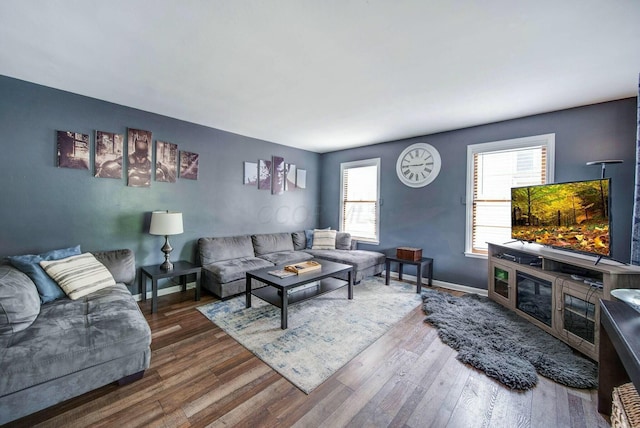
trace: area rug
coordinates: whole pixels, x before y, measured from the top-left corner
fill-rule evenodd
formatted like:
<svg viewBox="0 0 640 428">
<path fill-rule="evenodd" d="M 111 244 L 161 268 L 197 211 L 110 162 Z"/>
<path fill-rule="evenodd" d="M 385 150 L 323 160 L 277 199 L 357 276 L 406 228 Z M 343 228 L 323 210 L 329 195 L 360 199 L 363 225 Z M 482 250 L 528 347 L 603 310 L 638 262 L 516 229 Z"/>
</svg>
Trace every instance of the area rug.
<svg viewBox="0 0 640 428">
<path fill-rule="evenodd" d="M 280 309 L 253 296 L 251 308 L 245 308 L 245 295 L 225 301 L 216 302 L 197 308 L 208 318 L 245 347 L 307 394 L 386 332 L 398 321 L 421 304 L 421 296 L 415 292 L 415 285 L 391 280 L 390 286 L 385 286 L 383 278 L 371 277 L 354 286 L 354 300 L 347 299 L 347 286 L 288 307 L 288 330 L 280 329 Z"/>
<path fill-rule="evenodd" d="M 577 388 L 597 388 L 597 364 L 573 351 L 569 346 L 507 309 L 485 297 L 470 294 L 459 297 L 429 289 L 423 291 L 423 310 L 428 315 L 424 321 L 435 326 L 442 341 L 458 351 L 457 359 L 478 369 L 512 389 L 524 390 L 532 388 L 536 385 L 538 380 L 537 373 L 566 386 Z"/>
</svg>

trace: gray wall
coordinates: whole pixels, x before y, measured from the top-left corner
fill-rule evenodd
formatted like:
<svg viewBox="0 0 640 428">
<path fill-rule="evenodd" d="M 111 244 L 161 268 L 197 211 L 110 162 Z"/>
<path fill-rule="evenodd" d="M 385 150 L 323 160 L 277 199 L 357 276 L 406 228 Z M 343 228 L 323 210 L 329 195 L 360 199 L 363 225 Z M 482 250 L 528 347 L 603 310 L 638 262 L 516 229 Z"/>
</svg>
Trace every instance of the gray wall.
<svg viewBox="0 0 640 428">
<path fill-rule="evenodd" d="M 464 257 L 466 145 L 548 133 L 556 133 L 556 182 L 596 178 L 600 175 L 599 167 L 585 167 L 586 161 L 611 158 L 624 160 L 624 164 L 609 166 L 606 175 L 612 178 L 613 258 L 629 261 L 635 161 L 636 98 L 627 99 L 460 130 L 321 155 L 246 137 L 9 78 L 0 76 L 0 256 L 38 252 L 79 244 L 86 251 L 129 247 L 135 251 L 138 265 L 160 263 L 163 238 L 148 235 L 149 212 L 158 209 L 180 210 L 184 213 L 185 233 L 171 238 L 174 249 L 172 259 L 194 260 L 195 243 L 198 237 L 286 231 L 325 226 L 338 227 L 339 205 L 339 170 L 341 162 L 377 157 L 381 160 L 381 242 L 379 246 L 360 246 L 369 249 L 391 248 L 402 245 L 418 246 L 435 259 L 434 270 L 436 279 L 486 289 L 486 260 Z M 90 134 L 93 143 L 95 129 L 126 134 L 127 127 L 153 131 L 153 138 L 178 144 L 179 149 L 200 153 L 200 168 L 198 181 L 178 179 L 176 183 L 152 182 L 150 188 L 127 188 L 125 180 L 94 178 L 91 171 L 56 168 L 56 130 L 68 130 Z M 276 155 L 307 170 L 307 189 L 275 195 L 242 184 L 242 161 L 254 161 Z M 422 189 L 411 189 L 401 184 L 395 174 L 396 158 L 407 145 L 424 140 L 439 149 L 442 159 L 442 171 L 434 182 Z"/>
<path fill-rule="evenodd" d="M 330 226 L 336 229 L 339 225 L 339 174 L 341 162 L 381 157 L 381 181 L 380 246 L 360 245 L 364 249 L 383 249 L 406 245 L 423 248 L 423 254 L 434 258 L 434 276 L 437 280 L 487 289 L 487 263 L 485 259 L 464 257 L 465 233 L 466 164 L 467 145 L 550 133 L 556 133 L 555 182 L 600 178 L 600 166 L 585 166 L 588 161 L 606 159 L 623 159 L 624 163 L 607 167 L 607 176 L 612 178 L 612 257 L 629 263 L 634 181 L 636 118 L 636 97 L 622 100 L 566 110 L 481 126 L 326 154 L 322 155 L 320 227 Z M 406 146 L 418 142 L 427 142 L 439 150 L 442 160 L 442 169 L 436 180 L 424 188 L 413 189 L 403 185 L 397 178 L 395 168 L 397 157 Z"/>
<path fill-rule="evenodd" d="M 156 264 L 164 259 L 160 250 L 164 238 L 147 234 L 150 211 L 165 209 L 183 211 L 185 233 L 169 238 L 173 248 L 172 260 L 183 259 L 194 261 L 196 240 L 200 237 L 301 230 L 316 227 L 318 214 L 320 154 L 250 138 L 5 77 L 0 75 L 0 258 L 8 255 L 33 253 L 80 244 L 83 251 L 128 248 L 135 250 L 137 265 Z M 73 131 L 91 135 L 92 147 L 95 142 L 94 130 L 99 130 L 126 134 L 128 127 L 152 131 L 154 144 L 157 139 L 177 144 L 179 149 L 199 153 L 199 177 L 197 181 L 178 179 L 176 183 L 151 182 L 151 188 L 126 187 L 126 177 L 119 180 L 93 177 L 92 171 L 56 167 L 56 130 Z M 274 155 L 284 157 L 285 161 L 307 170 L 307 189 L 278 195 L 243 184 L 243 162 L 270 158 Z"/>
</svg>

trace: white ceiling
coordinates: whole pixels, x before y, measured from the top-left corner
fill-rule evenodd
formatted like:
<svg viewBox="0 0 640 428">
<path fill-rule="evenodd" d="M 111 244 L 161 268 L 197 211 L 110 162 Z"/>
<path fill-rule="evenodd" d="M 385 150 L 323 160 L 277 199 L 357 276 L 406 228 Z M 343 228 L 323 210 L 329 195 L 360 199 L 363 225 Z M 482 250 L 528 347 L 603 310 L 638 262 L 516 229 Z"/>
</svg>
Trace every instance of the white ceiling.
<svg viewBox="0 0 640 428">
<path fill-rule="evenodd" d="M 449 0 L 209 0 L 0 0 L 0 74 L 252 137 L 322 153 L 335 150 L 427 134 L 637 95 L 640 66 L 640 0 Z"/>
</svg>

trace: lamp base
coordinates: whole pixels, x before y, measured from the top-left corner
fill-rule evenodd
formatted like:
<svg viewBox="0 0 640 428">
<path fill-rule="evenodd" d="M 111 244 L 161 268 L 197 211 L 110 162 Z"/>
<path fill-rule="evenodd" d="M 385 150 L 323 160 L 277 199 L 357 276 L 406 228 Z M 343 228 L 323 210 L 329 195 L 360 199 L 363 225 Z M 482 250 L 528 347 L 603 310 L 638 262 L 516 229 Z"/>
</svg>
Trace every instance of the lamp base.
<svg viewBox="0 0 640 428">
<path fill-rule="evenodd" d="M 173 270 L 173 265 L 169 260 L 170 254 L 173 249 L 170 245 L 168 240 L 168 236 L 166 234 L 165 236 L 165 243 L 161 249 L 164 254 L 165 258 L 165 259 L 164 263 L 160 266 L 160 269 L 163 270 L 168 271 Z"/>
</svg>

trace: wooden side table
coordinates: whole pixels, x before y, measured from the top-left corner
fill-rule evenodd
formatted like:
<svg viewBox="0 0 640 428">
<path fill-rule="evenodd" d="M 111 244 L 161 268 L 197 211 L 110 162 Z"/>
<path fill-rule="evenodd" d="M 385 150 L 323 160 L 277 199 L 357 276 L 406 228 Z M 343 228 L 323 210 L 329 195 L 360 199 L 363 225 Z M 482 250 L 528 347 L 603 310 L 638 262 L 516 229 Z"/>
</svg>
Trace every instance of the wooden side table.
<svg viewBox="0 0 640 428">
<path fill-rule="evenodd" d="M 142 301 L 146 301 L 147 283 L 147 278 L 151 279 L 152 283 L 152 304 L 151 313 L 157 312 L 157 301 L 158 279 L 180 277 L 180 283 L 182 287 L 182 291 L 186 291 L 186 276 L 190 274 L 196 274 L 195 300 L 199 302 L 201 288 L 200 283 L 201 271 L 201 267 L 187 261 L 179 261 L 174 263 L 174 268 L 169 271 L 161 269 L 159 265 L 152 265 L 141 267 L 140 283 L 141 297 Z"/>
<path fill-rule="evenodd" d="M 387 255 L 385 261 L 385 284 L 389 286 L 390 278 L 390 273 L 391 263 L 394 262 L 398 263 L 398 279 L 402 280 L 404 264 L 415 265 L 417 270 L 416 277 L 417 284 L 416 293 L 421 293 L 422 283 L 422 273 L 425 266 L 427 269 L 428 286 L 432 286 L 433 266 L 433 259 L 431 258 L 423 257 L 418 260 L 414 260 L 402 259 L 395 256 L 391 256 Z"/>
</svg>

